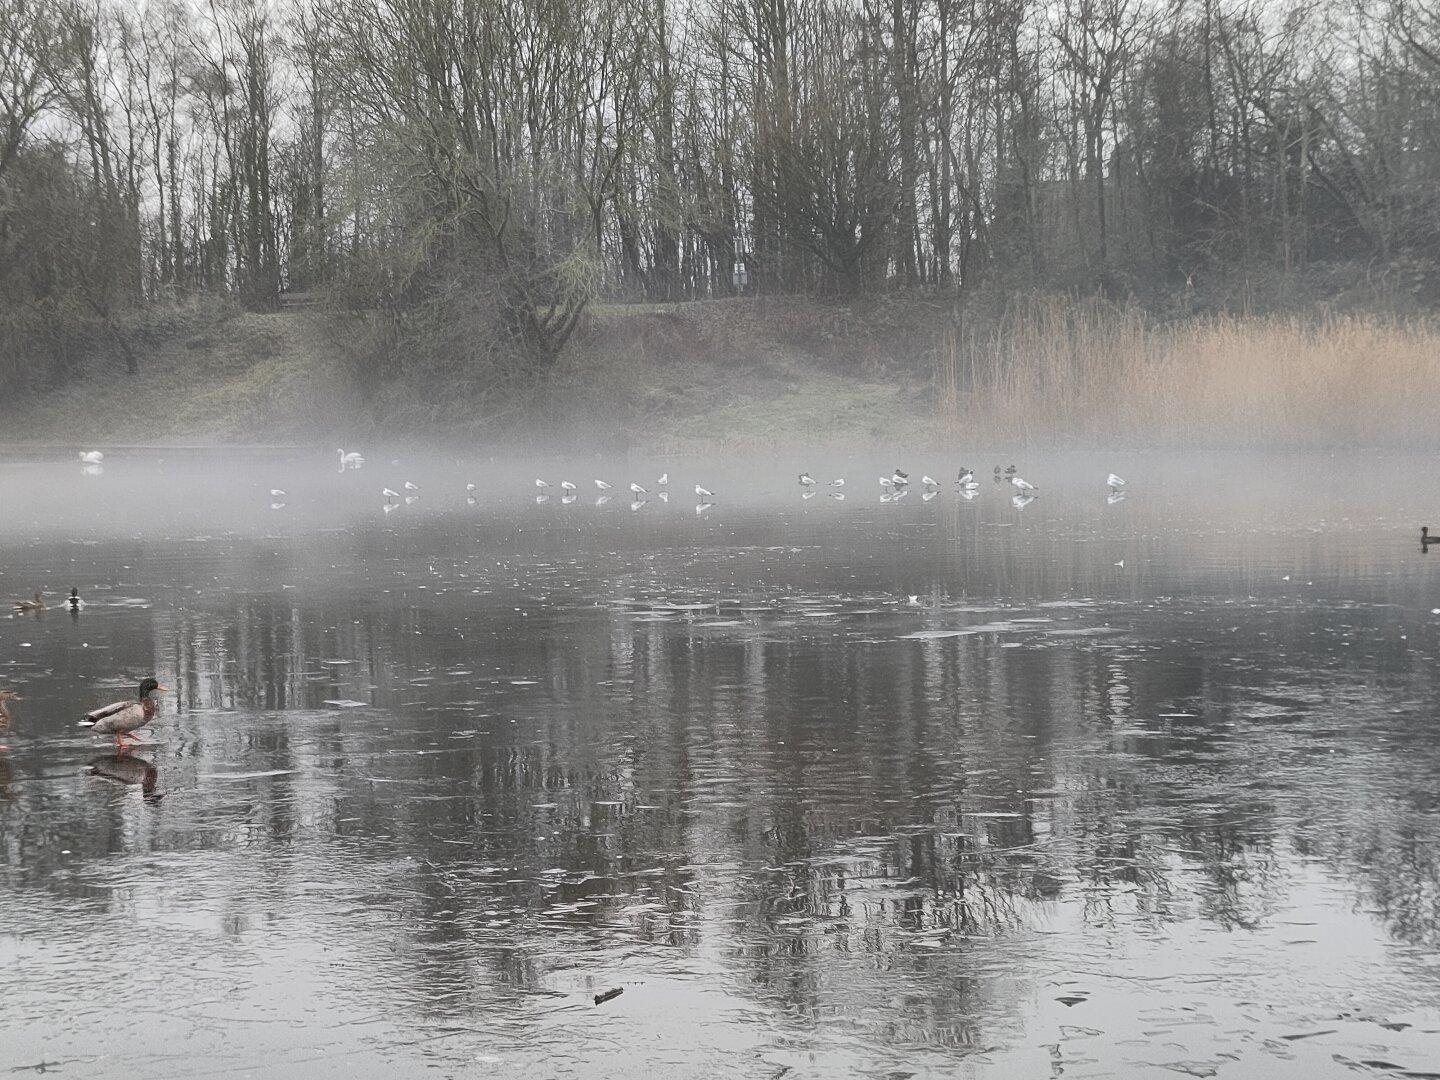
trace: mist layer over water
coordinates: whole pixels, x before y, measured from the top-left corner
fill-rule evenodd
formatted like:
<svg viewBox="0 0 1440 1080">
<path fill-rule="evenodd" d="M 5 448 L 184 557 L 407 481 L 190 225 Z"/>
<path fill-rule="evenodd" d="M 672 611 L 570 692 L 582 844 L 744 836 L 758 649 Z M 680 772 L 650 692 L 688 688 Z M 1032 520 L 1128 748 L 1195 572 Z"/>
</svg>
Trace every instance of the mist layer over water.
<svg viewBox="0 0 1440 1080">
<path fill-rule="evenodd" d="M 913 460 L 907 495 L 880 485 L 897 461 L 497 463 L 373 453 L 358 471 L 318 455 L 227 458 L 110 456 L 97 474 L 69 464 L 0 464 L 0 583 L 16 600 L 44 588 L 48 609 L 0 622 L 0 683 L 23 694 L 0 741 L 0 959 L 9 987 L 3 1063 L 86 1076 L 388 1077 L 426 1065 L 452 1076 L 580 1077 L 1341 1075 L 1435 1071 L 1440 1058 L 1440 840 L 1436 695 L 1440 555 L 1418 545 L 1427 461 L 1402 458 L 1340 463 L 1332 459 L 1022 461 L 1040 496 L 1021 508 L 979 460 L 980 490 L 964 499 L 950 463 Z M 75 721 L 152 674 L 173 691 L 125 755 Z M 1124 499 L 1106 498 L 1110 469 L 1129 480 Z M 60 606 L 73 585 L 87 603 L 78 613 Z M 945 481 L 928 501 L 919 476 Z"/>
</svg>

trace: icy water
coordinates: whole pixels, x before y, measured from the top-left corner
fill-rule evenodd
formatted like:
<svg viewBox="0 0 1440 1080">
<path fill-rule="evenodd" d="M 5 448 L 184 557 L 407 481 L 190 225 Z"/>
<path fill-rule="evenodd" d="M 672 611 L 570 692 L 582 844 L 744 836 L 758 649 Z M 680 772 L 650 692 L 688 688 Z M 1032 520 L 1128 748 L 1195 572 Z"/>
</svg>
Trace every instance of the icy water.
<svg viewBox="0 0 1440 1080">
<path fill-rule="evenodd" d="M 88 476 L 75 461 L 0 463 L 0 588 L 13 600 L 47 589 L 47 612 L 0 619 L 0 683 L 23 694 L 0 741 L 0 1067 L 78 1077 L 584 1077 L 1332 1077 L 1440 1075 L 1440 548 L 1423 555 L 1416 529 L 1438 505 L 1428 458 L 1177 459 L 1157 455 L 1021 460 L 1041 497 L 1019 509 L 979 456 L 980 492 L 959 498 L 953 461 L 913 455 L 909 494 L 881 502 L 894 460 L 509 463 L 371 452 L 363 469 L 338 471 L 336 454 L 230 455 L 116 452 Z M 142 745 L 122 755 L 75 722 L 153 673 L 169 689 Z M 1106 501 L 1110 469 L 1130 480 L 1126 499 Z M 947 483 L 928 501 L 916 481 L 927 470 Z M 57 606 L 74 585 L 88 604 L 76 615 Z M 800 468 L 817 469 L 814 498 L 795 482 Z"/>
</svg>

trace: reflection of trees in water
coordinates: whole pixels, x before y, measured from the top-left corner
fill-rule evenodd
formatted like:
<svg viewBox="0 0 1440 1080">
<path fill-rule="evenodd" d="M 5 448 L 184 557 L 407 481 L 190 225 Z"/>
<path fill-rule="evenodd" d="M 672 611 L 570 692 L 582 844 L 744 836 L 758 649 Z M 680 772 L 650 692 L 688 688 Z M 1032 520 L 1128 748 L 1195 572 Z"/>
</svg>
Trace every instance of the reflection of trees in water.
<svg viewBox="0 0 1440 1080">
<path fill-rule="evenodd" d="M 1225 928 L 1260 926 L 1289 897 L 1295 856 L 1314 853 L 1352 881 L 1399 939 L 1434 943 L 1438 897 L 1432 808 L 1407 799 L 1435 763 L 1422 742 L 1396 778 L 1394 752 L 1366 753 L 1370 735 L 1404 730 L 1401 720 L 1376 727 L 1374 702 L 1394 693 L 1430 701 L 1436 676 L 1422 648 L 1383 658 L 1342 643 L 1369 629 L 1389 640 L 1380 614 L 1348 611 L 1343 626 L 1275 598 L 1183 612 L 1160 604 L 1107 609 L 1113 635 L 1090 638 L 996 632 L 924 641 L 895 641 L 892 614 L 809 620 L 789 609 L 728 613 L 723 632 L 687 615 L 639 619 L 628 606 L 592 607 L 536 630 L 521 588 L 479 596 L 330 597 L 309 606 L 272 594 L 241 597 L 232 609 L 157 614 L 156 647 L 175 664 L 186 710 L 175 728 L 184 752 L 165 768 L 168 788 L 184 782 L 188 801 L 166 801 L 168 832 L 140 832 L 126 814 L 96 816 L 57 788 L 11 783 L 0 854 L 9 883 L 81 898 L 98 909 L 126 903 L 116 890 L 62 872 L 54 852 L 71 847 L 86 864 L 157 848 L 261 854 L 263 870 L 222 883 L 218 915 L 236 933 L 255 908 L 354 921 L 345 946 L 397 958 L 416 978 L 390 973 L 387 990 L 430 1012 L 455 1016 L 519 990 L 542 991 L 617 943 L 722 961 L 726 984 L 808 1019 L 860 1014 L 867 999 L 886 995 L 886 1035 L 900 1042 L 974 1046 L 1006 1010 L 996 945 L 1013 966 L 1016 945 L 1067 905 L 1089 927 L 1200 918 Z M 1014 554 L 989 569 L 1016 591 L 1044 595 L 1052 574 L 1096 575 L 1078 563 L 1058 572 Z M 236 758 L 285 774 L 233 785 L 195 779 L 195 770 Z M 798 555 L 800 577 L 823 562 L 824 551 Z M 337 697 L 372 702 L 372 709 L 326 709 Z M 1331 683 L 1350 690 L 1332 706 Z"/>
</svg>

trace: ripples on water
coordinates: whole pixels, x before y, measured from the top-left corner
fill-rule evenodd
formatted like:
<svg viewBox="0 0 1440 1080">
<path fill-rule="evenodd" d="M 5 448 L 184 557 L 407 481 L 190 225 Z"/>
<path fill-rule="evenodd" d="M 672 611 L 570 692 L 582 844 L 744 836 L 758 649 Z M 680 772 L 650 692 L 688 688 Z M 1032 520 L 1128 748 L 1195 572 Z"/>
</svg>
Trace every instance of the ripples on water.
<svg viewBox="0 0 1440 1080">
<path fill-rule="evenodd" d="M 426 1065 L 452 1076 L 1303 1076 L 1440 1071 L 1436 680 L 1440 553 L 1419 553 L 1423 461 L 1387 460 L 1363 471 L 1385 481 L 1336 489 L 1328 462 L 1280 461 L 1250 473 L 1225 462 L 1027 462 L 1042 497 L 1020 511 L 987 479 L 978 497 L 880 502 L 880 462 L 848 462 L 847 500 L 801 499 L 792 468 L 688 462 L 570 468 L 581 496 L 536 502 L 531 469 L 371 454 L 364 470 L 337 474 L 322 456 L 218 460 L 111 456 L 98 476 L 47 463 L 1 465 L 0 582 L 15 598 L 79 587 L 89 606 L 0 622 L 0 682 L 23 693 L 0 755 L 0 959 L 7 977 L 4 1064 L 89 1076 L 388 1077 Z M 73 722 L 152 673 L 172 689 L 139 749 L 120 758 Z M 595 501 L 591 474 L 644 483 L 668 466 L 672 499 Z M 378 492 L 409 478 L 420 497 L 387 513 Z M 1107 505 L 1103 478 L 1114 467 L 1131 481 L 1127 500 Z M 694 482 L 718 492 L 714 509 L 694 512 Z"/>
</svg>

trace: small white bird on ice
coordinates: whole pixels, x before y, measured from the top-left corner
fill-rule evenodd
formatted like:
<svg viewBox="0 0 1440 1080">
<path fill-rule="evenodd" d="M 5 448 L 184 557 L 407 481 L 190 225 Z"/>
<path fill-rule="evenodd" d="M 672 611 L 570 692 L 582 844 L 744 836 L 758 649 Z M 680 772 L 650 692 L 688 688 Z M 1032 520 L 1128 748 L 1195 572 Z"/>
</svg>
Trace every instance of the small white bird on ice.
<svg viewBox="0 0 1440 1080">
<path fill-rule="evenodd" d="M 1027 494 L 1035 492 L 1038 490 L 1035 486 L 1017 475 L 1013 475 L 1009 479 L 1010 484 L 1022 494 Z"/>
<path fill-rule="evenodd" d="M 831 481 L 829 486 L 834 487 L 843 487 L 845 484 L 845 478 L 838 478 Z"/>
<path fill-rule="evenodd" d="M 382 494 L 388 501 L 396 499 L 400 497 L 399 493 L 387 487 L 382 489 Z"/>
<path fill-rule="evenodd" d="M 813 486 L 818 482 L 807 472 L 802 472 L 798 477 L 798 483 L 803 486 Z"/>
<path fill-rule="evenodd" d="M 713 492 L 706 488 L 698 484 L 694 486 L 694 493 L 702 499 L 708 499 L 713 497 Z"/>
<path fill-rule="evenodd" d="M 601 491 L 608 491 L 612 489 L 612 485 L 602 480 L 596 479 L 594 483 L 597 489 Z"/>
<path fill-rule="evenodd" d="M 275 488 L 270 490 L 270 495 L 277 498 L 286 496 L 286 492 L 281 489 Z"/>
<path fill-rule="evenodd" d="M 629 485 L 629 490 L 636 495 L 642 495 L 648 493 L 649 490 L 635 482 L 631 482 Z"/>
<path fill-rule="evenodd" d="M 658 486 L 664 486 L 669 484 L 668 470 L 658 478 L 656 482 Z"/>
<path fill-rule="evenodd" d="M 88 452 L 79 452 L 79 459 L 86 464 L 99 464 L 103 462 L 104 454 L 96 449 Z"/>
<path fill-rule="evenodd" d="M 549 488 L 550 484 L 545 480 L 537 478 L 534 482 L 535 487 L 543 491 Z"/>
<path fill-rule="evenodd" d="M 1107 479 L 1107 483 L 1112 491 L 1118 491 L 1126 486 L 1126 481 L 1122 478 L 1112 472 Z"/>
<path fill-rule="evenodd" d="M 922 476 L 922 480 L 921 481 L 924 486 L 931 488 L 935 488 L 939 487 L 939 483 L 927 474 Z"/>
<path fill-rule="evenodd" d="M 408 491 L 414 492 L 419 490 L 419 485 L 413 483 L 407 480 L 402 486 Z"/>
<path fill-rule="evenodd" d="M 563 491 L 572 492 L 576 491 L 576 484 L 567 480 L 562 480 L 560 484 Z"/>
</svg>

